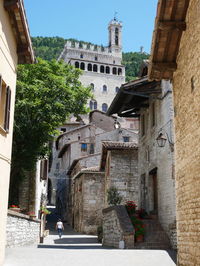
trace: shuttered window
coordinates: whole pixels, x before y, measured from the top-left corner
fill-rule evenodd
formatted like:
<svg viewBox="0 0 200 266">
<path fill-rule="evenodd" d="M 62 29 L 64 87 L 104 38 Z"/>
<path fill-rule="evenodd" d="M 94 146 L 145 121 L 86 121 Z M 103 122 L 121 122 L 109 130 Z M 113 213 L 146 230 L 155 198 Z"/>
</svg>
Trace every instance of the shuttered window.
<svg viewBox="0 0 200 266">
<path fill-rule="evenodd" d="M 0 77 L 0 127 L 4 129 L 7 133 L 9 131 L 10 117 L 10 111 L 11 95 L 11 91 L 9 86 L 6 86 L 5 82 L 3 81 L 1 75 Z"/>
</svg>

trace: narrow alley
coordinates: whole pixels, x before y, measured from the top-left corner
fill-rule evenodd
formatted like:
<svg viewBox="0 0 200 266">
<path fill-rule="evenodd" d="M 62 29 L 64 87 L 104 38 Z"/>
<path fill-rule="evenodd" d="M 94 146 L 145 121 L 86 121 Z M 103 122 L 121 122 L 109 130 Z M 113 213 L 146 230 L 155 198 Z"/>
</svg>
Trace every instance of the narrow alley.
<svg viewBox="0 0 200 266">
<path fill-rule="evenodd" d="M 48 266 L 66 265 L 75 266 L 109 266 L 113 265 L 118 266 L 120 265 L 127 266 L 135 265 L 140 266 L 174 266 L 175 264 L 167 251 L 161 250 L 122 250 L 103 247 L 97 241 L 97 237 L 92 235 L 85 235 L 74 232 L 70 226 L 66 225 L 61 239 L 60 240 L 55 230 L 56 216 L 51 214 L 47 223 L 47 228 L 51 229 L 49 236 L 44 239 L 44 243 L 41 244 L 15 248 L 6 249 L 6 257 L 4 266 L 30 266 L 34 265 L 41 266 L 39 265 Z"/>
</svg>

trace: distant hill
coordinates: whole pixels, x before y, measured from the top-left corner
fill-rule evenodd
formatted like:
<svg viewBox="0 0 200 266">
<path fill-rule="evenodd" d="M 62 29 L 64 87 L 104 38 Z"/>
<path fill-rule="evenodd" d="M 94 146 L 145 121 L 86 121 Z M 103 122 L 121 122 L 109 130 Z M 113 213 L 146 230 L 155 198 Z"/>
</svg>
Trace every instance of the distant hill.
<svg viewBox="0 0 200 266">
<path fill-rule="evenodd" d="M 79 41 L 75 39 L 66 39 L 59 37 L 32 37 L 32 41 L 35 53 L 36 56 L 42 58 L 46 60 L 57 59 L 60 54 L 62 51 L 67 40 L 75 41 Z M 145 53 L 133 52 L 122 53 L 122 62 L 125 66 L 126 72 L 126 81 L 129 81 L 135 79 L 138 75 L 139 69 L 143 59 L 148 59 L 149 55 Z M 88 44 L 88 42 L 80 41 L 80 42 Z"/>
</svg>

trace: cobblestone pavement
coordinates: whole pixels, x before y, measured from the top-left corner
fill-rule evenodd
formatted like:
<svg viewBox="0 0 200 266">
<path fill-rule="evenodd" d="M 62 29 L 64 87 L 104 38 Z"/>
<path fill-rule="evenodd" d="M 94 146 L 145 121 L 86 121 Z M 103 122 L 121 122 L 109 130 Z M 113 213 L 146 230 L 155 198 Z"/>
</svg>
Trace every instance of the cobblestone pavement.
<svg viewBox="0 0 200 266">
<path fill-rule="evenodd" d="M 97 238 L 94 236 L 79 235 L 68 228 L 60 240 L 55 232 L 54 232 L 45 239 L 43 244 L 9 249 L 6 250 L 6 257 L 4 266 L 62 266 L 66 265 L 73 266 L 145 266 L 176 266 L 166 251 L 160 250 L 121 250 L 102 247 L 101 244 L 97 243 Z"/>
</svg>

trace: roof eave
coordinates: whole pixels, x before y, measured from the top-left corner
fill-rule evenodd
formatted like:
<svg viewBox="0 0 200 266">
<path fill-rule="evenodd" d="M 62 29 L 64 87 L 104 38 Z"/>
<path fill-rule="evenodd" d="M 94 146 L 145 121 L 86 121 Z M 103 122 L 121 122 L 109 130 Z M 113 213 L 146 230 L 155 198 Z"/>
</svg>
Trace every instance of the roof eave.
<svg viewBox="0 0 200 266">
<path fill-rule="evenodd" d="M 10 18 L 12 27 L 14 32 L 17 43 L 17 47 L 18 63 L 21 64 L 28 64 L 33 63 L 35 62 L 35 58 L 34 54 L 30 35 L 24 7 L 23 0 L 4 0 L 4 7 L 8 13 Z"/>
</svg>

